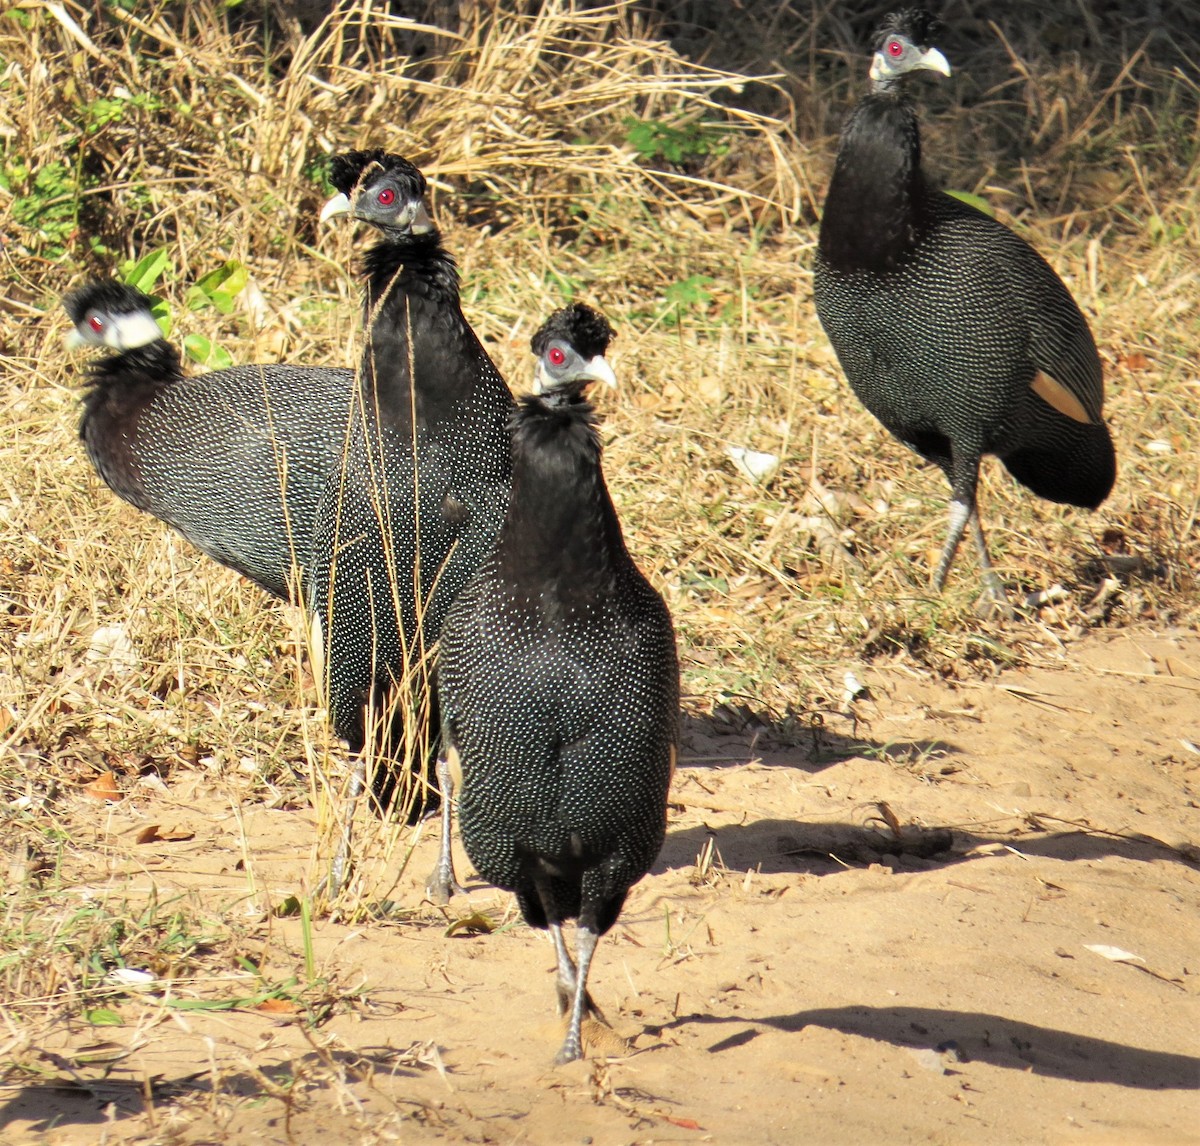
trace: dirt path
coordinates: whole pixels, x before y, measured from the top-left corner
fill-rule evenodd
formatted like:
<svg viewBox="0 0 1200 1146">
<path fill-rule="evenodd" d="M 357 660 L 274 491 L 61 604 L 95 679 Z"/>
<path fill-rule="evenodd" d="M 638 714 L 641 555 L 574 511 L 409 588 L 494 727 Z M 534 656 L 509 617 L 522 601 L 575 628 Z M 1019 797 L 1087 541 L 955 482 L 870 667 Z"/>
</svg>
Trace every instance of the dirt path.
<svg viewBox="0 0 1200 1146">
<path fill-rule="evenodd" d="M 168 1142 L 458 1141 L 551 1143 L 1200 1142 L 1200 637 L 1122 633 L 1092 637 L 1064 653 L 1061 667 L 1006 672 L 988 683 L 937 683 L 900 664 L 859 671 L 873 698 L 857 702 L 860 722 L 832 721 L 815 740 L 740 721 L 689 720 L 666 849 L 598 953 L 593 992 L 635 1054 L 608 1036 L 609 1060 L 551 1069 L 560 1031 L 552 1015 L 552 948 L 521 925 L 487 935 L 445 937 L 445 919 L 431 907 L 412 926 L 316 926 L 317 963 L 344 984 L 365 983 L 362 1004 L 312 1032 L 259 1013 L 167 1014 L 148 1009 L 145 1023 L 102 1033 L 128 1055 L 111 1067 L 76 1067 L 82 1089 L 11 1088 L 0 1114 L 0 1138 L 53 1143 Z M 243 887 L 233 813 L 164 794 L 154 814 L 193 820 L 194 840 L 162 846 L 154 865 L 124 861 L 131 885 Z M 243 812 L 259 881 L 292 887 L 312 837 L 309 812 L 249 808 Z M 284 920 L 273 938 L 277 965 L 301 951 L 299 923 Z M 508 898 L 473 883 L 469 906 L 502 917 Z M 43 1049 L 47 1062 L 98 1037 L 82 1029 Z M 411 898 L 432 857 L 430 832 L 412 865 Z M 128 848 L 120 811 L 111 825 L 111 847 Z M 149 1111 L 139 1094 L 148 1076 L 157 1098 Z"/>
</svg>

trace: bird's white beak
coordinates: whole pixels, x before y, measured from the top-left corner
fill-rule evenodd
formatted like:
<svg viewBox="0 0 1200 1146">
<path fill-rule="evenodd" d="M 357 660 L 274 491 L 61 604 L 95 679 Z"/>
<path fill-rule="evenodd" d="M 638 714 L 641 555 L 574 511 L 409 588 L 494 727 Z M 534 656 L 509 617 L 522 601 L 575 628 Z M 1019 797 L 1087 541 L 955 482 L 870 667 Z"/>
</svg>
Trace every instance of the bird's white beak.
<svg viewBox="0 0 1200 1146">
<path fill-rule="evenodd" d="M 934 71 L 948 78 L 952 75 L 951 66 L 941 51 L 932 47 L 925 51 L 919 59 L 917 67 Z"/>
<path fill-rule="evenodd" d="M 608 389 L 617 389 L 617 378 L 611 365 L 603 355 L 597 355 L 587 362 L 579 373 L 578 377 L 592 380 L 601 384 Z"/>
<path fill-rule="evenodd" d="M 70 352 L 76 351 L 88 345 L 86 341 L 79 333 L 76 329 L 72 329 L 64 336 L 64 345 L 66 350 Z"/>
<path fill-rule="evenodd" d="M 333 217 L 351 213 L 352 205 L 348 196 L 343 193 L 338 193 L 326 202 L 319 215 L 319 222 L 324 223 Z"/>
<path fill-rule="evenodd" d="M 414 234 L 425 234 L 434 230 L 434 225 L 423 201 L 417 204 L 412 214 L 408 229 Z"/>
<path fill-rule="evenodd" d="M 921 70 L 932 70 L 946 77 L 952 76 L 951 67 L 946 58 L 938 48 L 930 47 L 912 62 L 906 64 L 901 68 L 894 67 L 892 61 L 881 51 L 874 54 L 869 71 L 869 78 L 876 82 L 887 82 L 895 79 L 899 75 Z"/>
</svg>

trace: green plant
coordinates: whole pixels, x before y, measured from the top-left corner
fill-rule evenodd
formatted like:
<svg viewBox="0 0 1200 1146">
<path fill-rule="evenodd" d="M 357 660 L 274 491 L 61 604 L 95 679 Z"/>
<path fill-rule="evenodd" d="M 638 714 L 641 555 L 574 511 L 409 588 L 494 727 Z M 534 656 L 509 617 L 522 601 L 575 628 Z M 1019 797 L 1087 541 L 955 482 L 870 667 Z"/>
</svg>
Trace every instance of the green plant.
<svg viewBox="0 0 1200 1146">
<path fill-rule="evenodd" d="M 130 108 L 150 112 L 159 111 L 163 105 L 162 100 L 149 92 L 140 92 L 132 95 L 123 89 L 117 89 L 117 93 L 112 96 L 95 99 L 84 107 L 84 120 L 88 130 L 95 131 L 109 124 L 122 122 Z"/>
<path fill-rule="evenodd" d="M 974 208 L 989 217 L 995 217 L 995 210 L 987 199 L 974 193 L 960 190 L 947 189 L 947 194 Z"/>
<path fill-rule="evenodd" d="M 231 314 L 236 297 L 249 281 L 249 270 L 237 260 L 228 260 L 220 267 L 201 277 L 186 293 L 185 302 L 190 311 L 199 311 L 211 306 L 223 315 Z M 122 264 L 120 273 L 122 281 L 149 296 L 152 301 L 151 311 L 165 337 L 169 337 L 173 323 L 168 302 L 153 292 L 160 279 L 173 269 L 168 252 L 159 248 L 135 262 L 131 261 Z M 234 364 L 230 353 L 203 335 L 194 332 L 183 339 L 184 352 L 199 365 L 215 369 L 225 368 Z"/>
<path fill-rule="evenodd" d="M 714 285 L 715 280 L 709 275 L 695 274 L 668 287 L 664 292 L 665 305 L 663 313 L 677 318 L 689 311 L 706 309 L 713 302 L 713 295 L 707 288 Z"/>
<path fill-rule="evenodd" d="M 645 120 L 627 116 L 623 121 L 626 132 L 626 140 L 646 161 L 664 161 L 679 167 L 690 161 L 725 155 L 729 149 L 728 137 L 730 130 L 726 125 L 705 121 L 677 124 L 656 120 Z"/>
<path fill-rule="evenodd" d="M 14 222 L 27 233 L 23 236 L 27 246 L 48 258 L 59 258 L 65 253 L 68 242 L 77 227 L 80 187 L 79 174 L 69 163 L 57 160 L 46 163 L 33 170 L 32 165 L 19 156 L 6 158 L 0 169 L 0 189 L 13 196 L 11 215 Z"/>
</svg>

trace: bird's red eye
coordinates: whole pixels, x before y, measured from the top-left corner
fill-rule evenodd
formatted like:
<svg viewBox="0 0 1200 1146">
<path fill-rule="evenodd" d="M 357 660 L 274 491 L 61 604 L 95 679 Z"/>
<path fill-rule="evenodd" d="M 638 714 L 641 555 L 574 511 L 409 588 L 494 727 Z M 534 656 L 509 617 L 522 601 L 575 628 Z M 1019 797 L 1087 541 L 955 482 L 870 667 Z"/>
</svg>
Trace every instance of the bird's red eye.
<svg viewBox="0 0 1200 1146">
<path fill-rule="evenodd" d="M 549 349 L 547 356 L 550 364 L 556 367 L 562 366 L 566 360 L 566 355 L 562 348 L 555 346 Z"/>
<path fill-rule="evenodd" d="M 105 326 L 104 320 L 100 317 L 96 315 L 90 315 L 87 320 L 89 326 L 94 332 L 99 333 L 103 331 Z"/>
<path fill-rule="evenodd" d="M 904 47 L 901 41 L 897 39 L 893 39 L 887 43 L 887 50 L 890 56 L 896 58 L 902 55 L 904 51 Z"/>
<path fill-rule="evenodd" d="M 385 188 L 378 193 L 377 198 L 377 202 L 383 206 L 389 206 L 395 201 L 396 195 L 395 191 L 390 188 Z"/>
</svg>

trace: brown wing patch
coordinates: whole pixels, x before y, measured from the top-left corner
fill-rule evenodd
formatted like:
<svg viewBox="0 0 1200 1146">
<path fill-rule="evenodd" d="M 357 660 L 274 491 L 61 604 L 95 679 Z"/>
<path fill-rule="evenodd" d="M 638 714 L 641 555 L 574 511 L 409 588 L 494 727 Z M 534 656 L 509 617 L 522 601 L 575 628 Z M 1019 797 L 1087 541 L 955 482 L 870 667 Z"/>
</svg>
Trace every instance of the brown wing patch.
<svg viewBox="0 0 1200 1146">
<path fill-rule="evenodd" d="M 1080 400 L 1067 388 L 1043 372 L 1037 371 L 1031 384 L 1031 389 L 1049 405 L 1071 419 L 1084 424 L 1092 424 L 1093 420 L 1088 414 Z"/>
</svg>

